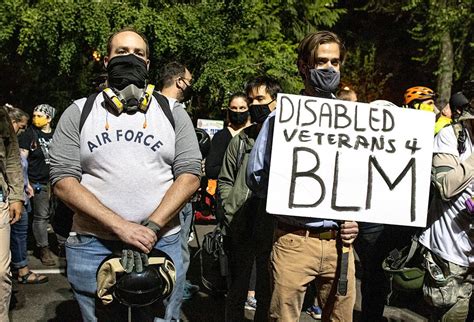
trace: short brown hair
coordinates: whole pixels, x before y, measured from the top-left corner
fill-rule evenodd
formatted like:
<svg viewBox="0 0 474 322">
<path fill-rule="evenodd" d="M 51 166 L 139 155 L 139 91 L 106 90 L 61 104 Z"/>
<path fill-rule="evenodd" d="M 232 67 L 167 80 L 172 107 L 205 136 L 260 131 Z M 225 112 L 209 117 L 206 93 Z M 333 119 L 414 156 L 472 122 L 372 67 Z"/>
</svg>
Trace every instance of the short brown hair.
<svg viewBox="0 0 474 322">
<path fill-rule="evenodd" d="M 304 66 L 315 66 L 315 54 L 321 44 L 332 43 L 338 44 L 340 52 L 340 63 L 342 64 L 344 60 L 346 52 L 345 47 L 341 40 L 335 33 L 328 31 L 319 31 L 317 32 L 313 32 L 305 36 L 305 37 L 300 43 L 297 50 L 298 54 L 298 58 L 297 63 L 300 74 L 301 75 Z"/>
<path fill-rule="evenodd" d="M 112 41 L 115 36 L 123 32 L 131 32 L 135 33 L 141 37 L 144 41 L 146 45 L 146 58 L 149 58 L 150 54 L 149 44 L 147 39 L 145 35 L 134 28 L 132 27 L 125 27 L 110 35 L 107 42 L 107 55 L 109 56 L 111 55 L 112 45 Z"/>
</svg>

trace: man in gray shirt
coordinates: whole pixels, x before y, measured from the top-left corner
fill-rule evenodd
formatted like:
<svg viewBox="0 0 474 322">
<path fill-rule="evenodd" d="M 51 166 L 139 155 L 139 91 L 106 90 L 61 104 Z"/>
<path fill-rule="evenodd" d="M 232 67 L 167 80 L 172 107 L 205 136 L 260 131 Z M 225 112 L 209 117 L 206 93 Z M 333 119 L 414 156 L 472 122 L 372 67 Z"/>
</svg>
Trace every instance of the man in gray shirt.
<svg viewBox="0 0 474 322">
<path fill-rule="evenodd" d="M 164 320 L 169 321 L 179 320 L 184 277 L 179 235 L 180 225 L 176 215 L 199 186 L 201 156 L 191 120 L 183 109 L 171 106 L 172 120 L 152 95 L 154 86 L 147 84 L 149 62 L 149 47 L 145 37 L 133 29 L 127 28 L 110 35 L 107 48 L 108 53 L 104 60 L 108 75 L 107 86 L 95 99 L 87 119 L 81 125 L 81 115 L 86 99 L 77 100 L 64 112 L 60 120 L 51 145 L 51 178 L 55 194 L 75 211 L 72 229 L 76 234 L 70 236 L 66 243 L 66 255 L 68 263 L 68 277 L 85 321 L 96 321 L 103 305 L 96 305 L 96 271 L 102 260 L 113 252 L 122 252 L 122 264 L 129 258 L 134 265 L 125 265 L 126 271 L 140 271 L 146 262 L 139 261 L 154 248 L 161 250 L 170 256 L 176 267 L 176 286 L 168 300 L 164 302 L 166 309 Z"/>
<path fill-rule="evenodd" d="M 188 69 L 181 63 L 175 61 L 164 65 L 160 71 L 159 80 L 157 84 L 159 91 L 169 100 L 170 104 L 178 108 L 186 109 L 184 104 L 190 99 L 190 93 L 192 93 L 192 75 Z M 190 262 L 190 253 L 188 245 L 188 241 L 193 220 L 193 212 L 192 203 L 188 202 L 181 210 L 179 214 L 181 229 L 181 246 L 183 257 L 183 266 L 184 274 L 186 274 L 188 270 Z M 200 289 L 198 285 L 194 285 L 187 279 L 184 284 L 183 300 L 188 300 L 192 298 Z"/>
</svg>

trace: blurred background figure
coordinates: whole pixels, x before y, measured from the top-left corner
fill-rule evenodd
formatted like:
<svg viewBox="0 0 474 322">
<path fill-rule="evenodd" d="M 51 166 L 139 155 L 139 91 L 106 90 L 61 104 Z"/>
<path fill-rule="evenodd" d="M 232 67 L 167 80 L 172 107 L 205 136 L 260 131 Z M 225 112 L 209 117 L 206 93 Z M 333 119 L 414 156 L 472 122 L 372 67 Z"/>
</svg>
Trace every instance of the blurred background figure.
<svg viewBox="0 0 474 322">
<path fill-rule="evenodd" d="M 28 179 L 28 163 L 26 157 L 21 157 L 21 161 L 24 183 L 24 193 L 25 201 L 22 211 L 22 215 L 19 221 L 11 225 L 10 248 L 12 257 L 11 264 L 13 270 L 17 275 L 18 282 L 22 284 L 40 284 L 48 281 L 48 276 L 37 274 L 29 270 L 28 263 L 27 245 L 28 231 L 28 212 L 31 211 L 31 207 L 29 199 L 33 194 Z M 27 127 L 29 116 L 27 113 L 20 109 L 7 104 L 5 107 L 7 110 L 11 120 L 16 135 L 20 135 Z"/>
<path fill-rule="evenodd" d="M 357 96 L 355 91 L 351 89 L 347 86 L 345 86 L 338 92 L 337 97 L 337 98 L 341 100 L 345 100 L 355 102 L 357 101 Z"/>
<path fill-rule="evenodd" d="M 404 94 L 403 107 L 427 111 L 432 112 L 439 114 L 440 110 L 436 107 L 435 102 L 436 96 L 435 92 L 431 89 L 427 87 L 421 86 L 416 86 L 407 89 Z"/>
<path fill-rule="evenodd" d="M 56 109 L 48 104 L 40 104 L 34 108 L 33 115 L 32 124 L 19 138 L 20 154 L 28 160 L 28 165 L 29 191 L 33 191 L 33 197 L 31 198 L 33 209 L 33 233 L 39 253 L 39 257 L 44 266 L 53 266 L 57 263 L 49 247 L 48 234 L 48 227 L 50 216 L 50 199 L 51 191 L 49 183 L 49 145 L 53 136 L 53 131 L 51 123 L 56 113 Z"/>
<path fill-rule="evenodd" d="M 230 141 L 236 135 L 244 128 L 250 125 L 250 114 L 249 114 L 247 98 L 245 93 L 240 92 L 234 94 L 230 97 L 227 112 L 228 125 L 223 129 L 217 132 L 213 137 L 209 154 L 206 159 L 205 168 L 206 176 L 210 179 L 217 180 L 222 164 L 225 152 Z"/>
<path fill-rule="evenodd" d="M 0 167 L 3 171 L 0 171 L 0 321 L 9 321 L 8 311 L 12 292 L 12 283 L 10 267 L 11 260 L 10 243 L 10 237 L 11 225 L 20 220 L 24 200 L 23 191 L 23 180 L 17 138 L 7 111 L 5 108 L 0 108 Z"/>
</svg>

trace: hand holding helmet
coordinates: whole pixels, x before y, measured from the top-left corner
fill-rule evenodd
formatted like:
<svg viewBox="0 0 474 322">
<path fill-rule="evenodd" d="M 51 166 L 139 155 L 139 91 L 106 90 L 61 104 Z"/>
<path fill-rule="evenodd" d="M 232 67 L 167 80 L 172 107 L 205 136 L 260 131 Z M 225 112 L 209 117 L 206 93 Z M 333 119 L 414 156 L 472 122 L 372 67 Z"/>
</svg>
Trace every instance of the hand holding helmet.
<svg viewBox="0 0 474 322">
<path fill-rule="evenodd" d="M 126 245 L 122 250 L 122 256 L 120 261 L 126 273 L 131 273 L 133 270 L 140 273 L 144 270 L 144 267 L 148 266 L 148 255 L 132 246 Z M 156 235 L 160 231 L 161 227 L 152 221 L 147 220 L 142 223 L 142 225 L 152 230 Z"/>
<path fill-rule="evenodd" d="M 150 253 L 149 261 L 149 265 L 140 273 L 133 271 L 130 273 L 125 273 L 117 254 L 112 254 L 106 258 L 99 266 L 97 273 L 97 294 L 104 305 L 110 304 L 115 298 L 124 305 L 132 307 L 141 307 L 149 305 L 161 299 L 165 299 L 169 297 L 173 290 L 176 282 L 176 269 L 170 257 L 165 253 L 154 248 Z"/>
</svg>

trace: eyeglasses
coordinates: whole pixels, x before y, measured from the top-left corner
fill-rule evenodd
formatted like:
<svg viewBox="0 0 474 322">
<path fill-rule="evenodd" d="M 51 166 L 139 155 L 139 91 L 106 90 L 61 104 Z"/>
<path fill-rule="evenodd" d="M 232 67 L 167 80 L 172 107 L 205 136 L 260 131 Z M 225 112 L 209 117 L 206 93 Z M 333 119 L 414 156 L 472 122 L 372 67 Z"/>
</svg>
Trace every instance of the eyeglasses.
<svg viewBox="0 0 474 322">
<path fill-rule="evenodd" d="M 189 80 L 183 77 L 181 77 L 177 80 L 182 80 L 186 85 L 187 86 L 192 86 L 192 79 L 189 79 Z"/>
</svg>

